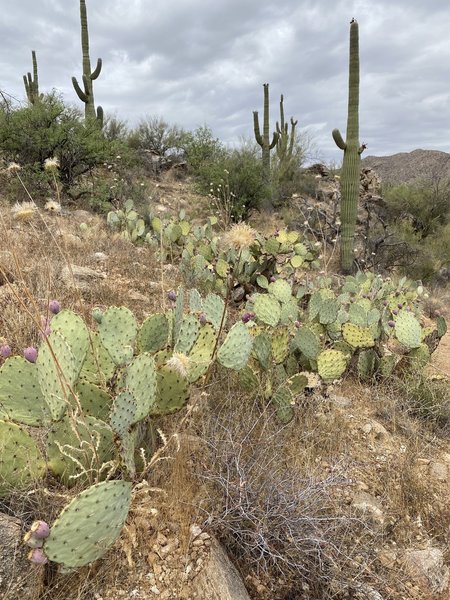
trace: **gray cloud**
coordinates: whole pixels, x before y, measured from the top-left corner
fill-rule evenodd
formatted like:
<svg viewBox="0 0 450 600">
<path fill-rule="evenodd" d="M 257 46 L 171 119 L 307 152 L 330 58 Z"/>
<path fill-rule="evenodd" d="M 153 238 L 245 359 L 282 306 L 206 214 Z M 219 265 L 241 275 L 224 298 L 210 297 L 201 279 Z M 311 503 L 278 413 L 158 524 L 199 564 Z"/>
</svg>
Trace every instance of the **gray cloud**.
<svg viewBox="0 0 450 600">
<path fill-rule="evenodd" d="M 197 0 L 107 0 L 87 0 L 92 63 L 101 55 L 105 66 L 95 86 L 96 100 L 110 113 L 115 113 L 132 125 L 145 115 L 159 115 L 190 130 L 205 123 L 211 126 L 216 136 L 231 144 L 238 142 L 240 136 L 252 137 L 252 110 L 262 110 L 262 83 L 270 82 L 272 127 L 277 119 L 279 95 L 284 93 L 286 114 L 299 119 L 299 126 L 310 131 L 323 158 L 330 161 L 341 161 L 341 155 L 331 138 L 331 130 L 337 126 L 344 135 L 346 128 L 349 20 L 354 16 L 359 20 L 361 65 L 360 134 L 370 154 L 387 154 L 421 147 L 450 151 L 450 7 L 445 0 L 412 1 L 326 0 L 280 0 L 270 3 L 253 0 L 219 0 L 212 2 Z M 22 77 L 31 67 L 31 49 L 37 50 L 41 90 L 59 89 L 69 103 L 80 104 L 71 86 L 71 75 L 81 78 L 81 59 L 78 0 L 19 0 L 3 12 L 0 29 L 3 51 L 0 57 L 0 88 L 24 102 Z"/>
</svg>

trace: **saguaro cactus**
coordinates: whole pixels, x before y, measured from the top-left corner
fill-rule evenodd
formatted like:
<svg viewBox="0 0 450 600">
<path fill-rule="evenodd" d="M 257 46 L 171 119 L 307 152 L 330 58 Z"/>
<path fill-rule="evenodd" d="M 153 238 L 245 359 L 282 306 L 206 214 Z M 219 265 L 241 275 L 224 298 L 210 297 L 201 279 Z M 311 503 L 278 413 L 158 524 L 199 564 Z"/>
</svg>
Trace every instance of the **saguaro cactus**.
<svg viewBox="0 0 450 600">
<path fill-rule="evenodd" d="M 95 70 L 91 72 L 91 67 L 89 51 L 89 41 L 87 17 L 86 0 L 80 0 L 81 39 L 82 43 L 83 69 L 83 82 L 84 92 L 81 88 L 75 76 L 71 78 L 75 90 L 81 101 L 85 103 L 85 116 L 86 122 L 96 118 L 101 128 L 103 124 L 103 110 L 101 106 L 95 107 L 93 88 L 93 82 L 100 74 L 102 66 L 102 59 L 98 58 Z"/>
<path fill-rule="evenodd" d="M 278 134 L 278 137 L 276 145 L 276 150 L 279 162 L 280 172 L 281 177 L 285 176 L 291 167 L 294 151 L 295 133 L 295 129 L 298 122 L 291 117 L 290 122 L 291 126 L 290 133 L 288 124 L 284 119 L 284 105 L 283 107 L 284 98 L 281 94 L 280 101 L 280 121 L 276 123 L 276 130 Z"/>
<path fill-rule="evenodd" d="M 359 145 L 359 41 L 358 24 L 356 20 L 352 18 L 350 30 L 349 69 L 349 93 L 346 141 L 345 143 L 339 130 L 335 128 L 332 133 L 333 138 L 338 147 L 344 151 L 341 175 L 341 269 L 343 273 L 351 273 L 353 266 L 354 252 L 353 252 L 359 195 L 360 173 L 360 156 L 366 145 Z"/>
<path fill-rule="evenodd" d="M 30 72 L 23 76 L 23 79 L 28 101 L 33 105 L 41 99 L 43 95 L 39 93 L 38 69 L 37 65 L 36 52 L 32 49 L 32 55 L 33 77 Z"/>
<path fill-rule="evenodd" d="M 277 132 L 273 132 L 272 142 L 270 141 L 269 132 L 269 84 L 263 84 L 264 90 L 264 103 L 263 126 L 263 134 L 261 135 L 258 115 L 258 111 L 253 111 L 254 129 L 255 136 L 257 143 L 262 147 L 262 172 L 264 181 L 268 186 L 270 183 L 270 151 L 276 146 L 278 138 L 279 137 Z"/>
</svg>

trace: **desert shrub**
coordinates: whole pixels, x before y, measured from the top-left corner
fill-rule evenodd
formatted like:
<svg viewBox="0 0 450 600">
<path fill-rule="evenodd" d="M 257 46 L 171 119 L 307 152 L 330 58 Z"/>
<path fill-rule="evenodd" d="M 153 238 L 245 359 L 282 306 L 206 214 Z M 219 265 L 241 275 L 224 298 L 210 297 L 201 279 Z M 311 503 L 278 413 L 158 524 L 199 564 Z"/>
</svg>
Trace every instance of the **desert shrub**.
<svg viewBox="0 0 450 600">
<path fill-rule="evenodd" d="M 86 125 L 79 110 L 66 106 L 56 92 L 45 96 L 42 101 L 32 106 L 14 108 L 8 111 L 0 111 L 0 149 L 6 161 L 15 161 L 25 168 L 30 177 L 33 172 L 37 174 L 32 189 L 34 194 L 38 193 L 40 188 L 39 178 L 46 159 L 54 157 L 59 158 L 59 178 L 64 192 L 69 192 L 81 176 L 92 171 L 95 167 L 108 161 L 118 155 L 130 155 L 125 142 L 109 141 L 95 124 Z"/>
<path fill-rule="evenodd" d="M 128 127 L 126 122 L 114 115 L 110 116 L 106 115 L 104 122 L 102 131 L 105 138 L 110 141 L 114 141 L 119 140 L 124 141 L 128 139 L 129 133 Z"/>
<path fill-rule="evenodd" d="M 186 132 L 183 137 L 182 146 L 185 158 L 188 164 L 189 170 L 196 178 L 201 188 L 207 193 L 211 180 L 209 176 L 212 170 L 216 169 L 218 164 L 225 158 L 227 153 L 225 147 L 219 139 L 214 137 L 212 130 L 208 126 L 204 125 L 199 127 L 192 132 Z"/>
<path fill-rule="evenodd" d="M 131 147 L 137 150 L 149 150 L 162 157 L 171 154 L 178 154 L 183 146 L 184 134 L 184 130 L 176 125 L 170 125 L 163 119 L 159 117 L 146 117 L 139 122 L 129 135 L 128 142 Z"/>
</svg>

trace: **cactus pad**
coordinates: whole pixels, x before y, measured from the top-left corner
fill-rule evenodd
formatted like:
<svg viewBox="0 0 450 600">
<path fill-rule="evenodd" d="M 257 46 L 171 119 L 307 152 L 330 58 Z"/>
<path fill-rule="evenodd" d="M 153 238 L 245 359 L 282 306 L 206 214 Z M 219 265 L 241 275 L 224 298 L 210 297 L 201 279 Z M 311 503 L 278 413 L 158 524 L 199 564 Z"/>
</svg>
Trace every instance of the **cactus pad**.
<svg viewBox="0 0 450 600">
<path fill-rule="evenodd" d="M 338 379 L 345 372 L 347 364 L 344 354 L 337 350 L 325 350 L 319 354 L 317 358 L 318 372 L 323 381 L 327 383 Z"/>
<path fill-rule="evenodd" d="M 395 324 L 395 334 L 399 342 L 407 348 L 416 348 L 420 346 L 422 341 L 422 331 L 420 323 L 412 313 L 402 310 L 397 317 Z"/>
<path fill-rule="evenodd" d="M 291 287 L 288 282 L 282 279 L 277 279 L 275 282 L 271 283 L 268 287 L 269 294 L 273 295 L 276 299 L 283 303 L 290 300 L 292 295 L 292 291 Z"/>
<path fill-rule="evenodd" d="M 273 331 L 272 336 L 271 344 L 272 354 L 275 363 L 282 363 L 286 358 L 288 354 L 289 350 L 289 333 L 287 328 L 281 327 Z"/>
<path fill-rule="evenodd" d="M 75 358 L 77 371 L 79 373 L 87 352 L 89 345 L 89 332 L 86 325 L 81 317 L 75 313 L 69 310 L 62 310 L 51 319 L 51 331 L 60 331 L 70 348 Z"/>
<path fill-rule="evenodd" d="M 312 360 L 316 359 L 320 351 L 320 339 L 318 335 L 308 327 L 302 326 L 297 332 L 294 339 L 294 343 L 301 353 L 305 355 L 308 359 Z"/>
<path fill-rule="evenodd" d="M 80 378 L 83 378 L 95 384 L 105 384 L 114 374 L 116 366 L 110 355 L 101 342 L 97 332 L 90 332 L 90 343 L 82 369 L 80 374 Z"/>
<path fill-rule="evenodd" d="M 219 330 L 222 320 L 223 315 L 225 308 L 225 304 L 223 299 L 219 296 L 215 294 L 208 294 L 203 302 L 203 311 L 205 314 L 207 320 L 213 325 L 216 330 Z"/>
<path fill-rule="evenodd" d="M 75 392 L 82 409 L 87 416 L 92 416 L 105 421 L 109 420 L 109 414 L 112 402 L 112 398 L 105 390 L 85 379 L 79 379 L 76 385 Z"/>
<path fill-rule="evenodd" d="M 25 489 L 38 480 L 44 475 L 46 468 L 45 463 L 37 446 L 36 443 L 28 433 L 18 425 L 13 423 L 0 420 L 0 497 L 8 495 L 11 491 L 19 489 Z"/>
<path fill-rule="evenodd" d="M 50 420 L 50 413 L 41 392 L 38 380 L 36 364 L 28 362 L 23 358 L 18 356 L 14 356 L 5 361 L 0 370 L 0 416 L 10 419 L 22 424 L 38 426 Z"/>
<path fill-rule="evenodd" d="M 155 360 L 148 354 L 142 354 L 135 358 L 129 366 L 126 373 L 126 386 L 128 390 L 134 396 L 136 403 L 136 408 L 133 423 L 138 421 L 146 417 L 155 401 L 156 391 L 156 381 Z"/>
<path fill-rule="evenodd" d="M 281 316 L 281 309 L 280 304 L 277 299 L 269 295 L 263 294 L 256 295 L 253 309 L 258 319 L 263 322 L 274 327 L 278 324 Z"/>
<path fill-rule="evenodd" d="M 192 348 L 200 332 L 200 324 L 197 318 L 193 315 L 188 314 L 183 317 L 177 340 L 174 349 L 174 351 L 179 353 L 188 354 Z"/>
<path fill-rule="evenodd" d="M 101 323 L 98 324 L 98 331 L 100 339 L 103 345 L 109 353 L 115 364 L 120 366 L 125 364 L 130 361 L 133 355 L 133 346 L 137 333 L 137 324 L 133 314 L 127 307 L 110 307 L 104 313 Z"/>
<path fill-rule="evenodd" d="M 169 323 L 165 314 L 157 313 L 146 318 L 142 324 L 137 337 L 137 346 L 140 352 L 148 352 L 153 353 L 161 350 L 167 346 L 169 337 Z"/>
<path fill-rule="evenodd" d="M 342 329 L 343 337 L 346 342 L 355 348 L 368 348 L 373 347 L 375 343 L 372 332 L 369 328 L 359 326 L 349 322 L 343 324 Z"/>
<path fill-rule="evenodd" d="M 128 514 L 131 501 L 131 484 L 123 481 L 108 481 L 92 486 L 74 498 L 70 504 L 65 507 L 51 528 L 50 534 L 45 543 L 44 549 L 48 558 L 69 568 L 77 568 L 88 564 L 100 558 L 114 543 L 119 536 Z"/>
<path fill-rule="evenodd" d="M 217 357 L 218 361 L 225 367 L 230 369 L 239 370 L 245 367 L 248 361 L 250 354 L 253 340 L 246 326 L 242 323 L 238 322 L 231 328 L 218 352 Z"/>
<path fill-rule="evenodd" d="M 266 332 L 262 332 L 255 337 L 253 342 L 252 351 L 253 354 L 257 359 L 264 370 L 268 370 L 269 363 L 271 356 L 272 347 L 272 343 L 270 335 Z"/>
<path fill-rule="evenodd" d="M 366 380 L 370 379 L 374 374 L 378 367 L 379 360 L 377 355 L 375 351 L 371 349 L 361 351 L 358 357 L 357 367 L 358 375 L 361 379 Z"/>
<path fill-rule="evenodd" d="M 167 366 L 162 366 L 157 371 L 157 396 L 156 401 L 152 409 L 152 414 L 167 414 L 173 412 L 182 408 L 189 397 L 189 385 L 187 379 L 182 375 L 173 369 Z"/>
<path fill-rule="evenodd" d="M 213 354 L 217 339 L 217 335 L 212 324 L 207 324 L 201 328 L 200 333 L 189 355 L 189 371 L 188 378 L 191 383 L 197 381 L 207 370 L 213 357 Z"/>
</svg>

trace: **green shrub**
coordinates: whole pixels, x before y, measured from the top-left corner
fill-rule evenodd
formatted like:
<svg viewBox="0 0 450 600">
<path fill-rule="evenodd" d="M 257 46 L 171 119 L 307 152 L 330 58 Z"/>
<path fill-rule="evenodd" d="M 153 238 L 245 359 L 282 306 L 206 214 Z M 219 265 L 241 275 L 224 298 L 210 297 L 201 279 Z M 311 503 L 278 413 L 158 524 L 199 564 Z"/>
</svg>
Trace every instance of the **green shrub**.
<svg viewBox="0 0 450 600">
<path fill-rule="evenodd" d="M 185 134 L 183 130 L 176 125 L 169 125 L 164 119 L 157 117 L 146 117 L 139 122 L 129 135 L 128 140 L 130 147 L 139 150 L 150 150 L 162 157 L 168 154 L 178 154 L 183 147 L 183 143 Z"/>
</svg>

